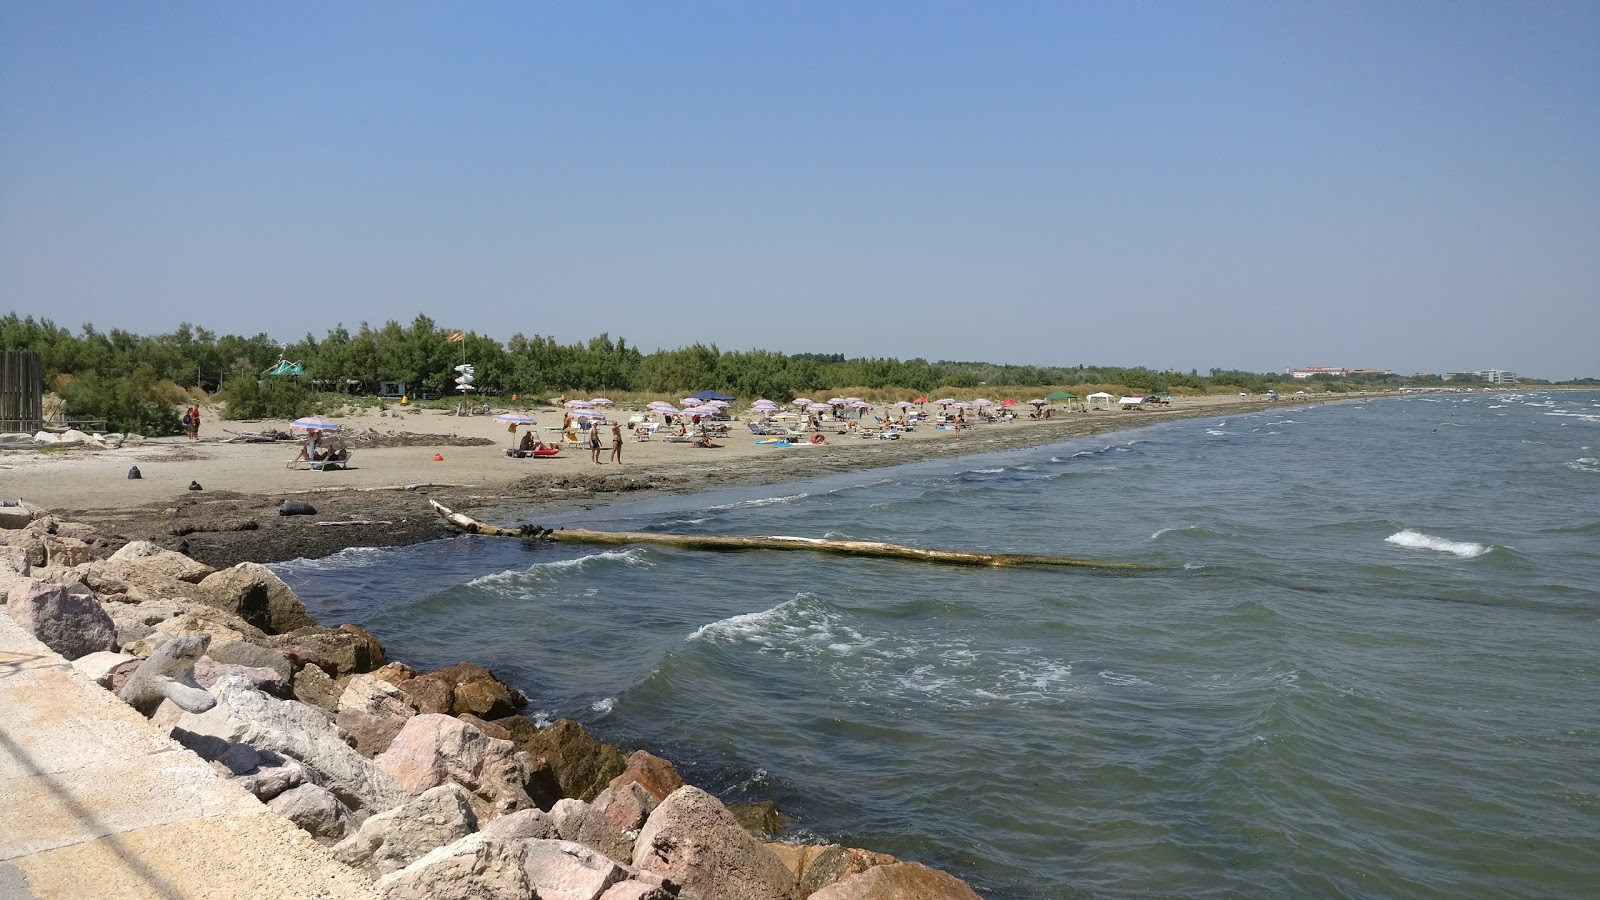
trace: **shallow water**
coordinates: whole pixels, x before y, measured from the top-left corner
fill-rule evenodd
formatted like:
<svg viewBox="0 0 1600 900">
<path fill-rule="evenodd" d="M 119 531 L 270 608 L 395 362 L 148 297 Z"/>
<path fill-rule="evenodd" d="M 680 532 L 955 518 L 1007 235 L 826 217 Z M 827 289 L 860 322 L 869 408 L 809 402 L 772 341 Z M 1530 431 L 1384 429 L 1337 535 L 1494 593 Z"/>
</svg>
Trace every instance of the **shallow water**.
<svg viewBox="0 0 1600 900">
<path fill-rule="evenodd" d="M 540 519 L 545 524 L 696 533 L 785 534 L 1163 562 L 1174 570 L 1122 578 L 1061 569 L 965 570 L 777 552 L 713 554 L 642 548 L 602 551 L 469 537 L 276 565 L 321 621 L 358 621 L 381 637 L 393 657 L 424 667 L 469 660 L 493 667 L 535 699 L 530 715 L 574 717 L 619 746 L 649 746 L 727 800 L 772 799 L 793 819 L 791 839 L 823 838 L 945 867 L 993 898 L 1192 896 L 1591 896 L 1600 873 L 1600 394 L 1421 396 L 1184 421 L 1020 451 L 930 462 L 765 488 L 714 491 Z"/>
</svg>

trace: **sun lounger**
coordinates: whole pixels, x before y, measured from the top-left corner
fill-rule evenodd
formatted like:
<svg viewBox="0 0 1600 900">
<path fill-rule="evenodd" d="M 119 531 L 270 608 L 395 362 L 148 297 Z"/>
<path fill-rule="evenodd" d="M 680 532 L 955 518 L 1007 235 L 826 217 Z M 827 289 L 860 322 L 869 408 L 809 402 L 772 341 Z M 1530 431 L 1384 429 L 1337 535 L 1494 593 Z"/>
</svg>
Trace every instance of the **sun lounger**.
<svg viewBox="0 0 1600 900">
<path fill-rule="evenodd" d="M 559 455 L 560 451 L 559 447 L 548 446 L 525 451 L 518 449 L 508 449 L 505 455 L 515 458 L 550 458 Z"/>
</svg>

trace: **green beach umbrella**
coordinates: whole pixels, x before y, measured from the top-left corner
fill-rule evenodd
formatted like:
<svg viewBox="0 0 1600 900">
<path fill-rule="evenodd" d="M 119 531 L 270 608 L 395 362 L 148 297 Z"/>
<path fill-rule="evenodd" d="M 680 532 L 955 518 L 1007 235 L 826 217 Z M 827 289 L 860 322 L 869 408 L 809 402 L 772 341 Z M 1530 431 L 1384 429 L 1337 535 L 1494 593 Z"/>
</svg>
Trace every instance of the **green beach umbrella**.
<svg viewBox="0 0 1600 900">
<path fill-rule="evenodd" d="M 1062 391 L 1056 391 L 1045 395 L 1045 399 L 1050 400 L 1076 400 L 1077 398 L 1074 394 Z"/>
</svg>

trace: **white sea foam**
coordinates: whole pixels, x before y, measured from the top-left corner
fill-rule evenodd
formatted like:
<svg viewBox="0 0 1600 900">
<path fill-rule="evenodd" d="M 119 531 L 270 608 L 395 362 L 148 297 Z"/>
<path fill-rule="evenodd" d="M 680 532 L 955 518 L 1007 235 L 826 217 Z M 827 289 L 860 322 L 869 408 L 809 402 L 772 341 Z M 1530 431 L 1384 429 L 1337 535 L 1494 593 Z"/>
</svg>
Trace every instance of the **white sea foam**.
<svg viewBox="0 0 1600 900">
<path fill-rule="evenodd" d="M 1600 474 L 1600 459 L 1589 457 L 1583 457 L 1578 459 L 1564 464 L 1564 466 L 1574 471 Z"/>
<path fill-rule="evenodd" d="M 349 547 L 324 557 L 315 559 L 300 558 L 273 565 L 274 569 L 297 571 L 334 571 L 364 568 L 382 564 L 394 548 L 366 547 Z"/>
<path fill-rule="evenodd" d="M 1207 429 L 1206 433 L 1215 436 L 1230 435 L 1234 433 L 1232 432 L 1216 429 Z"/>
<path fill-rule="evenodd" d="M 1152 534 L 1149 540 L 1153 541 L 1170 532 L 1179 531 L 1179 532 L 1200 530 L 1200 526 L 1191 525 L 1189 526 L 1177 526 L 1162 528 Z"/>
<path fill-rule="evenodd" d="M 705 509 L 710 510 L 722 510 L 744 508 L 752 508 L 792 502 L 809 497 L 809 493 L 803 492 L 797 494 L 771 497 L 710 506 Z"/>
<path fill-rule="evenodd" d="M 592 704 L 591 709 L 600 716 L 604 716 L 608 714 L 613 710 L 616 700 L 615 698 L 604 698 Z"/>
<path fill-rule="evenodd" d="M 513 569 L 478 577 L 467 583 L 470 587 L 483 587 L 515 582 L 531 577 L 538 579 L 558 577 L 582 570 L 594 564 L 621 563 L 627 566 L 649 567 L 655 565 L 645 558 L 639 548 L 619 551 L 606 551 L 567 559 L 538 563 L 525 569 Z"/>
<path fill-rule="evenodd" d="M 1387 537 L 1384 541 L 1408 549 L 1422 549 L 1451 554 L 1463 558 L 1473 558 L 1489 552 L 1491 546 L 1472 542 L 1453 541 L 1407 528 Z"/>
<path fill-rule="evenodd" d="M 1459 423 L 1442 422 L 1438 424 L 1441 426 L 1460 427 L 1467 427 L 1466 425 Z"/>
<path fill-rule="evenodd" d="M 1003 473 L 1006 470 L 1003 468 L 985 468 L 969 470 L 974 473 L 991 474 Z"/>
<path fill-rule="evenodd" d="M 754 644 L 763 652 L 805 656 L 824 651 L 846 656 L 876 642 L 844 622 L 842 618 L 823 609 L 812 594 L 802 592 L 793 599 L 763 611 L 733 616 L 701 626 L 688 636 L 689 641 L 701 640 L 727 644 Z"/>
<path fill-rule="evenodd" d="M 1097 673 L 1100 678 L 1109 685 L 1124 687 L 1142 687 L 1157 688 L 1155 684 L 1147 680 L 1134 675 L 1116 672 L 1108 670 L 1104 670 Z"/>
</svg>

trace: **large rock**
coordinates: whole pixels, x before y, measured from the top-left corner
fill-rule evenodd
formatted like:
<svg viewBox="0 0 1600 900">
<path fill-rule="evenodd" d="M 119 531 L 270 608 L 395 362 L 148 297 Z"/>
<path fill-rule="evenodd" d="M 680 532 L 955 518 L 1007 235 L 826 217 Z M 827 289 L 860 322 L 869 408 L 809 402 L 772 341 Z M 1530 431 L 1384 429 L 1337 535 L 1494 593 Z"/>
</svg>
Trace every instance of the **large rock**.
<svg viewBox="0 0 1600 900">
<path fill-rule="evenodd" d="M 146 655 L 170 637 L 201 633 L 209 634 L 215 644 L 238 642 L 264 644 L 268 639 L 263 632 L 236 616 L 219 609 L 179 598 L 174 600 L 141 602 L 136 604 L 102 603 L 117 623 L 121 636 L 125 617 L 150 626 L 149 631 L 137 641 L 124 642 L 123 647 L 129 652 Z"/>
<path fill-rule="evenodd" d="M 6 609 L 11 618 L 52 650 L 70 661 L 91 653 L 115 649 L 115 625 L 93 597 L 73 593 L 68 588 L 31 578 L 14 584 L 7 594 Z"/>
<path fill-rule="evenodd" d="M 207 576 L 199 583 L 202 592 L 198 599 L 238 615 L 264 631 L 273 634 L 283 634 L 315 624 L 299 597 L 271 570 L 259 563 L 245 562 Z"/>
<path fill-rule="evenodd" d="M 4 536 L 0 533 L 0 596 L 8 594 L 11 587 L 29 577 L 33 568 L 28 550 L 23 547 L 12 546 L 4 542 Z"/>
<path fill-rule="evenodd" d="M 121 594 L 138 603 L 154 601 L 197 598 L 201 591 L 199 586 L 178 579 L 160 566 L 144 566 L 140 557 L 119 559 L 111 558 L 89 564 L 84 572 L 83 581 L 98 594 L 105 596 Z"/>
<path fill-rule="evenodd" d="M 481 821 L 535 806 L 524 785 L 529 776 L 529 760 L 519 754 L 512 742 L 493 739 L 471 726 L 448 716 L 423 714 L 409 719 L 384 752 L 374 762 L 412 796 L 452 780 L 471 791 L 475 811 Z"/>
<path fill-rule="evenodd" d="M 151 572 L 157 573 L 173 579 L 191 584 L 198 584 L 216 570 L 183 554 L 168 550 L 148 541 L 132 541 L 114 552 L 108 560 L 115 561 L 130 561 Z"/>
<path fill-rule="evenodd" d="M 284 682 L 291 682 L 294 674 L 293 667 L 283 655 L 272 649 L 242 640 L 223 642 L 214 640 L 207 654 L 214 662 L 254 668 L 269 668 L 275 671 Z"/>
<path fill-rule="evenodd" d="M 873 867 L 861 873 L 848 876 L 810 895 L 810 900 L 981 900 L 980 896 L 962 881 L 946 873 L 915 863 L 898 862 L 888 865 Z"/>
<path fill-rule="evenodd" d="M 657 886 L 635 881 L 619 882 L 600 896 L 599 900 L 672 900 L 676 895 Z"/>
<path fill-rule="evenodd" d="M 686 786 L 669 795 L 651 815 L 635 843 L 633 865 L 642 872 L 652 873 L 677 883 L 708 900 L 798 900 L 792 875 L 778 858 L 746 832 L 716 798 L 692 786 Z"/>
<path fill-rule="evenodd" d="M 342 688 L 322 669 L 316 666 L 305 666 L 295 673 L 293 681 L 293 691 L 295 699 L 320 709 L 331 716 L 337 713 Z"/>
<path fill-rule="evenodd" d="M 270 808 L 310 834 L 319 843 L 332 846 L 345 839 L 353 824 L 350 812 L 332 792 L 314 784 L 303 784 L 278 795 L 267 804 Z"/>
<path fill-rule="evenodd" d="M 340 695 L 336 715 L 337 724 L 354 738 L 357 751 L 366 757 L 373 757 L 387 749 L 407 721 L 419 713 L 408 695 L 375 674 L 352 676 Z"/>
<path fill-rule="evenodd" d="M 438 680 L 451 686 L 452 712 L 456 714 L 470 714 L 486 720 L 491 720 L 513 715 L 527 704 L 526 697 L 483 667 L 464 662 L 425 673 L 417 677 Z"/>
<path fill-rule="evenodd" d="M 450 715 L 454 713 L 454 683 L 446 678 L 429 675 L 422 675 L 398 682 L 397 687 L 411 696 L 418 709 L 424 713 Z"/>
<path fill-rule="evenodd" d="M 18 500 L 5 500 L 0 502 L 0 529 L 11 530 L 25 528 L 34 519 L 34 512 Z"/>
<path fill-rule="evenodd" d="M 639 750 L 628 756 L 624 771 L 609 782 L 608 787 L 617 788 L 626 783 L 638 783 L 658 802 L 686 784 L 671 762 L 655 756 L 644 750 Z"/>
<path fill-rule="evenodd" d="M 297 759 L 314 772 L 320 782 L 350 808 L 376 813 L 395 807 L 406 801 L 408 793 L 390 776 L 342 741 L 336 728 L 321 711 L 298 702 L 277 700 L 255 689 L 245 680 L 231 675 L 214 684 L 212 690 L 219 702 L 217 708 L 201 715 L 186 713 L 178 717 L 172 735 L 188 744 L 196 738 L 215 738 L 231 743 L 247 743 L 260 750 L 271 750 Z"/>
<path fill-rule="evenodd" d="M 107 651 L 100 651 L 84 656 L 72 661 L 73 668 L 92 680 L 101 687 L 107 687 L 111 685 L 114 672 L 126 663 L 137 661 L 137 658 L 129 654 Z"/>
<path fill-rule="evenodd" d="M 551 819 L 555 822 L 561 839 L 583 845 L 623 864 L 631 864 L 636 831 L 612 827 L 602 811 L 582 801 L 568 798 L 557 802 L 550 812 Z"/>
<path fill-rule="evenodd" d="M 477 822 L 467 791 L 456 784 L 444 784 L 426 791 L 406 804 L 368 818 L 353 835 L 334 848 L 335 856 L 342 862 L 376 877 L 401 869 L 430 852 L 453 842 L 477 830 Z"/>
<path fill-rule="evenodd" d="M 536 896 L 525 869 L 526 850 L 523 843 L 502 841 L 479 834 L 471 834 L 449 845 L 434 850 L 401 870 L 387 874 L 377 882 L 376 889 L 382 900 L 531 900 Z"/>
<path fill-rule="evenodd" d="M 597 900 L 612 886 L 627 880 L 630 873 L 611 859 L 581 844 L 562 840 L 531 840 L 524 842 L 525 851 L 524 868 L 539 900 Z"/>
<path fill-rule="evenodd" d="M 144 715 L 152 716 L 164 701 L 170 701 L 188 713 L 203 713 L 215 707 L 215 696 L 199 685 L 194 676 L 195 665 L 204 654 L 210 642 L 209 635 L 203 633 L 187 635 L 167 641 L 154 651 L 137 669 L 119 692 L 119 697 Z"/>
<path fill-rule="evenodd" d="M 194 671 L 196 680 L 202 688 L 208 688 L 218 680 L 227 675 L 237 675 L 246 679 L 256 688 L 277 697 L 287 699 L 292 696 L 289 681 L 274 669 L 265 667 L 253 667 L 230 664 L 219 663 L 207 656 L 197 662 Z"/>
<path fill-rule="evenodd" d="M 624 759 L 617 749 L 596 739 L 575 721 L 563 718 L 555 721 L 549 726 L 518 742 L 519 748 L 533 757 L 543 757 L 548 761 L 564 796 L 587 801 L 596 798 L 626 767 Z M 519 732 L 513 727 L 514 741 Z"/>
<path fill-rule="evenodd" d="M 307 626 L 270 639 L 268 645 L 280 650 L 287 657 L 299 668 L 306 664 L 316 664 L 336 680 L 346 675 L 368 673 L 385 665 L 384 648 L 371 635 L 354 626 L 345 625 L 336 630 L 318 626 Z"/>
<path fill-rule="evenodd" d="M 314 778 L 302 763 L 295 759 L 272 751 L 256 751 L 247 744 L 235 744 L 214 764 L 226 768 L 240 786 L 265 802 L 302 785 L 314 784 Z M 246 750 L 254 759 L 247 758 Z"/>
<path fill-rule="evenodd" d="M 94 561 L 97 557 L 97 552 L 91 545 L 80 539 L 63 535 L 54 535 L 48 534 L 41 537 L 46 553 L 46 564 L 52 566 L 70 567 L 77 566 Z"/>
<path fill-rule="evenodd" d="M 526 809 L 500 817 L 489 822 L 481 828 L 482 833 L 503 840 L 551 839 L 560 839 L 560 833 L 554 821 L 549 814 L 538 809 Z"/>
<path fill-rule="evenodd" d="M 779 857 L 794 876 L 801 895 L 806 896 L 840 880 L 875 867 L 897 864 L 901 861 L 886 854 L 834 845 L 804 845 L 769 843 L 766 847 Z"/>
</svg>

